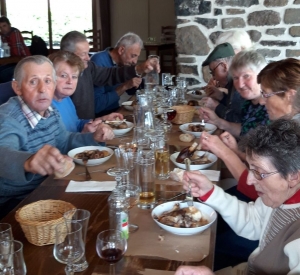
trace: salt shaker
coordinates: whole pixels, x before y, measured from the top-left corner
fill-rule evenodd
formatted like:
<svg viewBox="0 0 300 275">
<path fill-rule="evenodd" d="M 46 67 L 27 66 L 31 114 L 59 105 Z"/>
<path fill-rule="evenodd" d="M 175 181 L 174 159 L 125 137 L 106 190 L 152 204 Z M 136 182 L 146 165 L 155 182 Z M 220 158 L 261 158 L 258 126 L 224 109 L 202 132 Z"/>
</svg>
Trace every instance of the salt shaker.
<svg viewBox="0 0 300 275">
<path fill-rule="evenodd" d="M 122 236 L 126 239 L 128 239 L 129 235 L 128 220 L 128 201 L 124 194 L 115 189 L 112 192 L 108 199 L 109 209 L 109 217 L 110 229 L 116 229 L 121 231 L 122 232 Z"/>
</svg>

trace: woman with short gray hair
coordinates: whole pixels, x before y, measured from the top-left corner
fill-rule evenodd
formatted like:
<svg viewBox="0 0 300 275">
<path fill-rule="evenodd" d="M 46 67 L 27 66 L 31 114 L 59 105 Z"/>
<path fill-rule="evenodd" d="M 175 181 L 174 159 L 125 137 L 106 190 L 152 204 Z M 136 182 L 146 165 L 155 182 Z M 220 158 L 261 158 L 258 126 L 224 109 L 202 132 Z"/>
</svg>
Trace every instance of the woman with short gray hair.
<svg viewBox="0 0 300 275">
<path fill-rule="evenodd" d="M 259 125 L 266 125 L 269 121 L 268 115 L 264 106 L 260 105 L 261 95 L 260 90 L 260 86 L 257 82 L 257 75 L 267 64 L 263 56 L 255 51 L 243 51 L 235 55 L 230 66 L 229 71 L 233 79 L 233 83 L 236 89 L 243 98 L 246 99 L 242 108 L 241 123 L 232 123 L 218 117 L 211 109 L 204 107 L 200 108 L 200 118 L 206 120 L 204 121 L 215 125 L 219 128 L 228 132 L 236 138 L 245 134 L 250 130 L 257 127 Z"/>
</svg>

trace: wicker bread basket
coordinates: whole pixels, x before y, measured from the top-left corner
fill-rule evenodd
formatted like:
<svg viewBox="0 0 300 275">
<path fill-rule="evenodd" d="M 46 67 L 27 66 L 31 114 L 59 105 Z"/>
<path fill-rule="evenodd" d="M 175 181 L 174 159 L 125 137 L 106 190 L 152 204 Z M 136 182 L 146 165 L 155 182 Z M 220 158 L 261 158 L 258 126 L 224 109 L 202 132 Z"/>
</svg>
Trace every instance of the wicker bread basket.
<svg viewBox="0 0 300 275">
<path fill-rule="evenodd" d="M 56 225 L 64 221 L 63 215 L 66 211 L 76 208 L 70 203 L 59 200 L 41 200 L 36 202 L 26 205 L 19 209 L 17 211 L 15 215 L 16 220 L 19 222 L 22 229 L 28 241 L 33 244 L 39 246 L 47 245 L 55 243 L 55 229 Z"/>
<path fill-rule="evenodd" d="M 179 106 L 174 106 L 171 108 L 177 111 L 175 112 L 177 112 L 175 117 L 171 122 L 175 124 L 183 124 L 192 122 L 193 116 L 194 116 L 195 108 L 192 106 L 186 105 L 183 105 Z"/>
</svg>

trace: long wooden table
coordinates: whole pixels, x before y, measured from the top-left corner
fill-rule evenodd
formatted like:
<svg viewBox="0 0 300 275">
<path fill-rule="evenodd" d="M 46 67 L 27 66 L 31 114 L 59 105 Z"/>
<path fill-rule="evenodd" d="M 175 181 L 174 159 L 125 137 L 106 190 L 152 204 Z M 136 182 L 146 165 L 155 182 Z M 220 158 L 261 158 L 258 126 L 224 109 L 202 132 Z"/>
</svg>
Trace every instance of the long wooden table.
<svg viewBox="0 0 300 275">
<path fill-rule="evenodd" d="M 57 199 L 69 202 L 78 208 L 90 210 L 91 214 L 87 236 L 86 249 L 86 257 L 89 264 L 89 268 L 81 274 L 91 274 L 101 265 L 107 266 L 107 263 L 102 260 L 97 256 L 95 248 L 96 238 L 97 234 L 102 231 L 108 229 L 109 225 L 108 216 L 108 208 L 107 201 L 109 194 L 108 192 L 86 193 L 66 193 L 65 190 L 69 180 L 55 180 L 50 176 L 20 204 L 17 208 L 30 203 L 40 200 L 53 199 Z M 20 226 L 16 221 L 14 217 L 15 211 L 11 211 L 1 222 L 6 222 L 12 225 L 13 234 L 15 239 L 21 241 L 24 245 L 24 256 L 27 267 L 27 275 L 31 275 L 64 274 L 64 265 L 57 262 L 53 256 L 53 245 L 39 247 L 31 244 L 27 241 L 22 231 Z M 130 265 L 134 274 L 146 268 L 164 270 L 171 270 L 175 271 L 178 266 L 190 264 L 195 265 L 204 265 L 212 268 L 213 264 L 215 240 L 216 222 L 210 228 L 211 232 L 210 237 L 210 252 L 208 256 L 200 262 L 195 262 L 191 263 L 151 258 L 137 257 L 126 257 L 117 265 L 124 266 Z"/>
<path fill-rule="evenodd" d="M 31 275 L 64 274 L 64 265 L 57 262 L 53 256 L 53 245 L 39 247 L 31 244 L 27 241 L 19 225 L 14 218 L 15 210 L 24 205 L 40 200 L 53 199 L 57 199 L 69 202 L 78 208 L 90 210 L 91 214 L 87 235 L 86 246 L 86 257 L 89 264 L 89 268 L 80 274 L 98 274 L 98 270 L 108 270 L 108 264 L 99 258 L 96 252 L 95 246 L 97 233 L 109 228 L 107 200 L 110 192 L 80 193 L 66 193 L 65 190 L 70 180 L 57 180 L 49 177 L 37 188 L 0 222 L 10 223 L 12 227 L 14 238 L 21 241 L 24 245 L 24 256 L 27 267 L 27 275 Z M 207 230 L 210 230 L 210 242 L 209 255 L 200 262 L 185 262 L 138 256 L 124 257 L 116 266 L 116 270 L 122 270 L 122 274 L 138 274 L 145 269 L 154 269 L 175 271 L 179 265 L 203 265 L 213 268 L 216 227 L 216 222 Z M 163 183 L 157 182 L 157 188 L 158 196 L 163 196 L 170 197 L 182 191 L 181 185 Z M 174 125 L 173 131 L 170 135 L 174 136 L 174 132 L 179 136 L 178 126 Z M 101 180 L 111 180 L 113 179 L 104 173 Z M 84 166 L 77 166 L 76 169 L 80 172 L 84 171 Z M 111 144 L 118 144 L 116 138 Z M 190 144 L 182 145 L 177 148 L 179 149 Z M 172 142 L 177 143 L 175 137 Z M 93 170 L 97 167 L 88 169 Z M 123 270 L 129 271 L 127 273 Z"/>
</svg>

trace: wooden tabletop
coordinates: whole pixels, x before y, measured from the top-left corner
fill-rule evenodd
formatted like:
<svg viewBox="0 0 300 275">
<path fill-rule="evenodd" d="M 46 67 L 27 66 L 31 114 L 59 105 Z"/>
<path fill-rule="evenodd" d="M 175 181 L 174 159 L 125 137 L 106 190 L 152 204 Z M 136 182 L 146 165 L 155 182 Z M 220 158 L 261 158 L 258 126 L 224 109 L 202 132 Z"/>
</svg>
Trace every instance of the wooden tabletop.
<svg viewBox="0 0 300 275">
<path fill-rule="evenodd" d="M 66 193 L 65 191 L 68 181 L 66 180 L 55 180 L 51 177 L 49 177 L 23 201 L 17 208 L 30 203 L 40 200 L 53 199 L 57 199 L 69 202 L 76 206 L 77 208 L 89 210 L 91 213 L 87 235 L 86 246 L 86 257 L 89 264 L 88 269 L 80 274 L 91 274 L 95 271 L 107 268 L 107 263 L 100 259 L 97 254 L 95 247 L 97 234 L 102 231 L 108 229 L 109 225 L 108 218 L 108 208 L 107 201 L 109 192 L 81 193 Z M 11 211 L 2 221 L 12 225 L 13 234 L 15 239 L 21 241 L 24 245 L 24 256 L 27 268 L 27 275 L 43 275 L 64 274 L 64 265 L 56 261 L 53 256 L 53 245 L 41 246 L 41 247 L 30 244 L 26 239 L 21 228 L 14 218 L 15 211 Z M 138 274 L 138 270 L 144 270 L 145 268 L 175 271 L 178 266 L 183 264 L 204 265 L 212 268 L 213 265 L 216 227 L 216 222 L 207 230 L 211 230 L 210 239 L 210 252 L 208 256 L 200 262 L 193 262 L 193 263 L 141 257 L 124 257 L 117 265 L 117 269 L 130 266 L 130 274 Z M 184 239 L 184 236 L 179 237 Z"/>
</svg>

